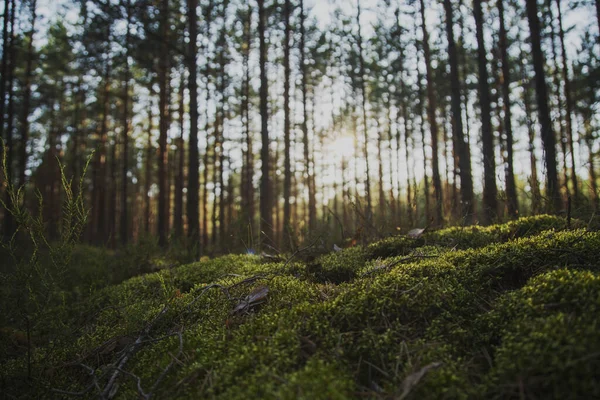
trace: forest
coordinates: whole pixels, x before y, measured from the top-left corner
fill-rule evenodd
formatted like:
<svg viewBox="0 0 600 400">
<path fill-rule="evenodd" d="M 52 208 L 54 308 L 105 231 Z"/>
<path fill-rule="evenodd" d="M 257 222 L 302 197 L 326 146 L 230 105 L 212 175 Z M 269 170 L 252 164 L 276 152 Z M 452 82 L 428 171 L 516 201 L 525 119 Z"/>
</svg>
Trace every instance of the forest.
<svg viewBox="0 0 600 400">
<path fill-rule="evenodd" d="M 2 0 L 1 7 L 0 102 L 0 398 L 287 399 L 600 398 L 600 302 L 600 176 L 600 0 Z"/>
</svg>

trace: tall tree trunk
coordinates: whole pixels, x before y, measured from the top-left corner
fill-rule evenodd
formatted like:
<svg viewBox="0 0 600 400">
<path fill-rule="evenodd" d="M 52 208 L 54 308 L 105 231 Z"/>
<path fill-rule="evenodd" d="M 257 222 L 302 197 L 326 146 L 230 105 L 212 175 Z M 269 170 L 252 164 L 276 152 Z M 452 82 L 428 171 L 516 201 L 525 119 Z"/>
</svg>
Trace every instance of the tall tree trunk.
<svg viewBox="0 0 600 400">
<path fill-rule="evenodd" d="M 187 213 L 188 235 L 190 245 L 195 252 L 193 257 L 198 258 L 200 253 L 199 198 L 199 164 L 198 135 L 198 95 L 197 72 L 197 43 L 198 29 L 197 12 L 198 0 L 187 0 L 188 24 L 188 30 L 190 39 L 188 45 L 188 53 L 186 59 L 188 73 L 189 105 L 190 126 L 188 158 Z"/>
<path fill-rule="evenodd" d="M 3 22 L 2 35 L 3 40 L 2 45 L 2 51 L 3 57 L 1 58 L 0 71 L 0 138 L 4 138 L 5 107 L 6 103 L 7 77 L 8 73 L 10 49 L 9 30 L 8 32 L 10 18 L 12 1 L 10 0 L 4 0 Z"/>
<path fill-rule="evenodd" d="M 393 227 L 397 218 L 396 198 L 394 192 L 394 159 L 398 160 L 399 151 L 398 147 L 395 153 L 392 145 L 394 140 L 393 127 L 392 115 L 391 94 L 388 98 L 387 105 L 387 128 L 388 150 L 390 159 L 389 162 L 389 172 L 390 170 L 389 179 L 390 189 L 389 189 L 391 221 Z M 400 197 L 400 193 L 398 191 L 398 197 Z M 399 185 L 397 190 L 400 190 Z M 394 152 L 396 156 L 394 158 Z"/>
<path fill-rule="evenodd" d="M 363 42 L 360 17 L 361 19 L 361 11 L 360 0 L 357 0 L 357 14 L 356 18 L 358 29 L 357 43 L 359 52 L 359 76 L 362 106 L 363 138 L 364 142 L 363 151 L 363 155 L 366 169 L 365 174 L 365 188 L 367 204 L 366 207 L 367 207 L 365 215 L 367 219 L 367 223 L 370 224 L 372 220 L 372 203 L 371 196 L 370 173 L 370 169 L 368 149 L 368 125 L 366 105 L 367 105 L 367 96 L 365 62 L 363 52 Z"/>
<path fill-rule="evenodd" d="M 403 101 L 402 110 L 403 117 L 404 123 L 404 156 L 406 164 L 406 179 L 407 191 L 406 195 L 407 201 L 407 212 L 408 222 L 409 226 L 413 226 L 413 204 L 411 186 L 411 175 L 409 165 L 409 141 L 412 135 L 409 123 L 408 107 L 405 101 Z"/>
<path fill-rule="evenodd" d="M 252 9 L 249 1 L 244 22 L 243 34 L 244 44 L 242 55 L 243 70 L 244 76 L 242 86 L 241 114 L 242 118 L 243 134 L 242 140 L 245 142 L 245 147 L 243 161 L 243 171 L 241 192 L 242 198 L 242 221 L 247 227 L 250 233 L 250 238 L 254 237 L 253 233 L 254 229 L 253 225 L 254 217 L 254 189 L 253 185 L 254 167 L 254 162 L 253 143 L 250 128 L 250 69 L 249 62 L 251 42 Z"/>
<path fill-rule="evenodd" d="M 540 123 L 542 140 L 545 154 L 545 162 L 547 177 L 547 197 L 549 198 L 548 211 L 553 212 L 558 212 L 561 207 L 561 201 L 559 192 L 557 171 L 556 164 L 556 138 L 552 128 L 548 103 L 548 97 L 544 67 L 545 63 L 543 54 L 541 48 L 540 25 L 537 13 L 537 0 L 526 0 L 527 14 L 530 30 L 531 46 L 535 76 L 536 93 L 538 106 L 538 112 Z"/>
<path fill-rule="evenodd" d="M 153 148 L 152 145 L 153 142 L 152 137 L 153 123 L 152 106 L 152 102 L 150 102 L 148 108 L 148 126 L 146 150 L 144 174 L 145 172 L 144 185 L 144 198 L 145 202 L 144 215 L 144 232 L 148 235 L 150 232 L 150 225 L 151 203 L 150 191 L 151 183 L 151 172 Z"/>
<path fill-rule="evenodd" d="M 158 236 L 159 246 L 163 248 L 167 246 L 168 229 L 168 214 L 167 206 L 168 202 L 167 198 L 168 192 L 167 183 L 167 165 L 168 155 L 167 140 L 169 120 L 168 80 L 169 58 L 169 44 L 168 40 L 169 20 L 169 0 L 161 0 L 161 19 L 160 23 L 161 35 L 161 52 L 159 60 L 159 69 L 158 73 L 159 85 L 159 135 L 158 184 L 159 188 L 158 199 Z"/>
<path fill-rule="evenodd" d="M 476 32 L 478 47 L 479 93 L 479 97 L 481 110 L 482 128 L 482 147 L 484 171 L 483 205 L 484 209 L 482 215 L 483 224 L 489 224 L 496 220 L 498 212 L 496 177 L 495 170 L 496 166 L 495 162 L 494 141 L 491 119 L 491 105 L 487 66 L 487 54 L 485 45 L 483 25 L 483 13 L 481 4 L 481 0 L 474 0 L 473 3 L 476 26 Z"/>
<path fill-rule="evenodd" d="M 510 71 L 508 55 L 507 32 L 506 32 L 504 16 L 504 0 L 497 0 L 497 4 L 499 15 L 499 41 L 502 77 L 502 98 L 504 117 L 504 126 L 506 138 L 505 148 L 506 152 L 505 178 L 506 182 L 506 192 L 509 216 L 514 219 L 518 216 L 519 209 L 516 188 L 514 173 L 513 140 L 512 117 L 510 95 Z"/>
<path fill-rule="evenodd" d="M 563 169 L 562 167 L 564 189 L 566 194 L 565 199 L 570 196 L 568 169 L 568 158 L 567 137 L 563 115 L 565 107 L 561 93 L 561 77 L 560 68 L 558 62 L 558 54 L 556 40 L 556 35 L 554 27 L 554 19 L 552 7 L 552 0 L 546 0 L 545 4 L 548 20 L 547 22 L 550 28 L 551 50 L 551 55 L 550 60 L 552 60 L 553 66 L 553 72 L 551 73 L 554 90 L 554 94 L 556 98 L 558 127 L 559 127 L 558 136 L 562 155 Z"/>
<path fill-rule="evenodd" d="M 565 115 L 567 142 L 569 146 L 571 165 L 571 181 L 574 198 L 576 204 L 578 203 L 579 199 L 578 181 L 576 171 L 576 167 L 574 146 L 572 121 L 573 109 L 573 101 L 571 95 L 571 84 L 569 74 L 569 68 L 565 42 L 565 33 L 563 27 L 561 3 L 561 0 L 556 0 L 558 12 L 559 36 L 561 46 L 563 86 L 566 106 Z"/>
<path fill-rule="evenodd" d="M 436 97 L 434 89 L 435 84 L 431 64 L 431 54 L 429 44 L 429 33 L 426 25 L 424 0 L 420 0 L 420 9 L 423 34 L 423 48 L 426 68 L 427 90 L 428 105 L 427 109 L 428 121 L 430 126 L 432 153 L 432 177 L 434 190 L 435 204 L 435 210 L 434 225 L 439 226 L 443 224 L 443 213 L 442 209 L 443 203 L 443 198 L 441 181 L 439 169 L 438 142 L 438 126 L 436 118 Z"/>
<path fill-rule="evenodd" d="M 257 0 L 258 6 L 259 55 L 260 75 L 260 104 L 261 126 L 261 140 L 262 144 L 261 153 L 261 175 L 260 194 L 261 244 L 266 245 L 272 245 L 274 240 L 273 233 L 272 205 L 270 171 L 270 159 L 269 148 L 270 144 L 268 128 L 268 92 L 267 61 L 267 44 L 265 38 L 265 28 L 267 18 L 265 13 L 264 0 Z"/>
<path fill-rule="evenodd" d="M 110 103 L 110 84 L 111 62 L 107 55 L 101 94 L 102 102 L 102 114 L 99 134 L 98 153 L 96 160 L 94 171 L 96 175 L 94 182 L 92 197 L 93 199 L 93 211 L 95 215 L 93 222 L 94 231 L 93 240 L 96 244 L 100 244 L 104 242 L 107 236 L 106 199 L 106 195 L 107 173 L 106 169 L 107 147 L 108 123 L 108 118 Z"/>
<path fill-rule="evenodd" d="M 290 222 L 291 213 L 290 206 L 291 180 L 291 165 L 290 122 L 290 50 L 291 28 L 290 22 L 291 8 L 291 0 L 285 0 L 283 13 L 284 13 L 285 34 L 284 35 L 284 106 L 284 174 L 283 195 L 284 199 L 283 218 L 283 236 L 284 249 L 292 249 L 293 241 L 292 228 Z"/>
<path fill-rule="evenodd" d="M 129 187 L 128 189 L 129 179 L 128 175 L 129 169 L 129 140 L 130 122 L 129 113 L 130 67 L 129 63 L 131 40 L 131 27 L 132 19 L 131 0 L 128 0 L 125 5 L 127 18 L 126 24 L 125 53 L 124 87 L 123 92 L 123 118 L 122 123 L 123 127 L 122 140 L 122 160 L 121 205 L 120 228 L 120 241 L 123 246 L 127 244 L 130 236 L 128 207 Z"/>
<path fill-rule="evenodd" d="M 17 47 L 15 44 L 15 32 L 16 0 L 11 1 L 9 44 L 7 53 L 3 54 L 3 59 L 8 58 L 8 66 L 6 88 L 8 96 L 6 132 L 5 133 L 6 139 L 5 143 L 6 159 L 6 169 L 5 173 L 10 184 L 14 185 L 13 172 L 13 162 L 14 150 L 13 135 L 14 113 L 14 76 L 16 67 L 17 51 Z M 5 211 L 3 223 L 5 238 L 9 239 L 13 234 L 16 228 L 14 218 L 12 214 Z M 11 203 L 9 195 L 7 190 L 5 197 L 5 201 L 7 205 Z M 2 103 L 4 103 L 4 92 L 2 98 Z M 9 0 L 5 0 L 7 3 Z"/>
<path fill-rule="evenodd" d="M 452 126 L 453 132 L 453 136 L 458 147 L 457 151 L 459 164 L 461 184 L 460 186 L 462 207 L 461 208 L 461 215 L 467 224 L 473 223 L 474 214 L 474 204 L 473 183 L 471 170 L 470 151 L 469 147 L 464 135 L 462 120 L 460 84 L 458 72 L 458 66 L 457 53 L 453 29 L 453 14 L 452 5 L 450 0 L 444 0 L 444 6 L 446 17 L 446 32 L 448 43 L 448 52 L 450 67 L 451 101 L 452 116 L 453 120 Z"/>
<path fill-rule="evenodd" d="M 220 32 L 218 41 L 219 55 L 219 68 L 218 89 L 220 93 L 218 100 L 217 120 L 215 124 L 215 138 L 217 141 L 214 148 L 219 152 L 214 156 L 218 158 L 218 183 L 219 189 L 218 204 L 219 208 L 218 217 L 218 239 L 220 247 L 226 244 L 226 200 L 225 196 L 226 188 L 224 180 L 224 172 L 225 154 L 224 149 L 226 116 L 225 107 L 227 106 L 226 87 L 226 70 L 227 60 L 226 58 L 227 46 L 226 36 L 227 32 L 224 24 Z M 225 22 L 229 1 L 225 0 L 222 4 L 222 17 Z"/>
<path fill-rule="evenodd" d="M 377 122 L 377 141 L 378 163 L 378 183 L 379 195 L 378 193 L 379 200 L 378 204 L 379 208 L 378 212 L 379 214 L 378 219 L 382 226 L 387 219 L 385 214 L 386 208 L 386 203 L 384 187 L 383 162 L 383 141 L 384 129 L 383 124 Z"/>
<path fill-rule="evenodd" d="M 308 92 L 307 85 L 308 73 L 306 64 L 305 25 L 305 21 L 306 17 L 304 7 L 304 0 L 300 0 L 300 41 L 299 45 L 300 49 L 301 88 L 303 108 L 303 118 L 301 126 L 302 133 L 304 164 L 305 170 L 304 183 L 305 187 L 308 191 L 308 227 L 309 237 L 316 227 L 316 205 L 315 196 L 311 182 L 312 182 L 310 156 L 310 151 L 308 133 L 308 117 L 307 98 Z"/>
<path fill-rule="evenodd" d="M 180 136 L 177 141 L 177 151 L 176 155 L 177 163 L 177 170 L 175 179 L 174 208 L 173 226 L 175 238 L 181 239 L 183 235 L 183 207 L 184 175 L 185 152 L 184 143 L 184 108 L 185 104 L 184 100 L 185 94 L 185 74 L 182 70 L 179 86 L 178 119 L 180 131 Z"/>
<path fill-rule="evenodd" d="M 117 183 L 116 179 L 117 171 L 117 150 L 118 142 L 116 132 L 113 136 L 114 140 L 111 149 L 109 171 L 109 177 L 108 181 L 109 191 L 108 216 L 108 235 L 110 248 L 114 249 L 116 246 L 116 238 L 117 230 L 116 232 L 117 210 Z"/>
<path fill-rule="evenodd" d="M 25 71 L 25 79 L 23 87 L 23 101 L 20 124 L 21 131 L 20 146 L 19 174 L 18 185 L 19 188 L 25 184 L 25 176 L 28 156 L 27 149 L 27 145 L 29 138 L 29 118 L 31 102 L 31 87 L 33 71 L 33 61 L 34 55 L 33 38 L 35 31 L 35 25 L 37 18 L 37 0 L 32 0 L 30 5 L 31 15 L 31 29 L 27 35 L 28 39 L 27 46 L 27 55 Z"/>
</svg>

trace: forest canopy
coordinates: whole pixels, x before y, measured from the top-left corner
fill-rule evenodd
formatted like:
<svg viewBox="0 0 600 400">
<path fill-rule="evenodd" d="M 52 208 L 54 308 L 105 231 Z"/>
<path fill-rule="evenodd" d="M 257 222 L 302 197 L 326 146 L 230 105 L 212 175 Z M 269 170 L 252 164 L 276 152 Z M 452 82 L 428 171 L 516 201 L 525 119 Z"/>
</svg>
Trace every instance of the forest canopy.
<svg viewBox="0 0 600 400">
<path fill-rule="evenodd" d="M 365 237 L 377 237 L 430 224 L 435 227 L 456 223 L 490 223 L 541 212 L 587 214 L 598 209 L 598 126 L 599 38 L 598 1 L 529 0 L 525 1 L 341 1 L 101 0 L 77 1 L 7 0 L 3 2 L 0 129 L 6 146 L 7 183 L 23 188 L 23 199 L 32 210 L 38 207 L 34 189 L 44 197 L 43 213 L 54 238 L 61 220 L 60 160 L 67 178 L 77 181 L 88 158 L 94 152 L 83 186 L 90 214 L 83 238 L 87 243 L 116 247 L 147 236 L 157 236 L 161 246 L 180 242 L 202 254 L 253 249 L 261 243 L 279 249 L 293 249 L 326 231 L 330 243 Z M 10 237 L 17 227 L 10 213 L 3 212 L 3 237 Z"/>
</svg>

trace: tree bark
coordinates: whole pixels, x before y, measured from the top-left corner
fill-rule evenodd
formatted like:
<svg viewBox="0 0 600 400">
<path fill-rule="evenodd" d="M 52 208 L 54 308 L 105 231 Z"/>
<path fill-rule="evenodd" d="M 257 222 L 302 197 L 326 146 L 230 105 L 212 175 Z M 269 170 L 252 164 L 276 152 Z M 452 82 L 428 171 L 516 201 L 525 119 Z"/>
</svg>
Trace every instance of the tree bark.
<svg viewBox="0 0 600 400">
<path fill-rule="evenodd" d="M 471 170 L 470 149 L 464 135 L 462 120 L 460 84 L 458 72 L 458 66 L 457 53 L 453 29 L 453 14 L 452 5 L 450 0 L 444 0 L 444 6 L 446 17 L 446 32 L 448 43 L 448 52 L 450 67 L 451 101 L 452 117 L 453 121 L 452 126 L 453 132 L 453 136 L 458 147 L 457 150 L 461 183 L 460 187 L 462 208 L 461 206 L 461 216 L 467 224 L 472 224 L 474 217 L 474 204 L 473 183 Z"/>
<path fill-rule="evenodd" d="M 283 236 L 284 249 L 288 250 L 292 249 L 293 243 L 293 239 L 292 228 L 290 223 L 291 213 L 290 204 L 291 182 L 291 165 L 290 120 L 290 50 L 291 28 L 290 22 L 291 4 L 291 0 L 285 0 L 283 13 L 284 17 L 285 30 L 284 37 L 284 97 L 284 174 L 283 195 L 284 199 L 283 218 Z"/>
<path fill-rule="evenodd" d="M 559 211 L 561 207 L 561 202 L 558 184 L 558 179 L 556 163 L 556 138 L 552 128 L 549 106 L 548 105 L 548 95 L 544 67 L 545 63 L 543 54 L 541 48 L 540 24 L 537 12 L 537 4 L 536 0 L 526 0 L 527 16 L 529 22 L 531 42 L 531 46 L 535 76 L 536 95 L 537 99 L 542 141 L 544 146 L 546 171 L 547 177 L 547 196 L 549 200 L 548 211 L 554 213 Z"/>
<path fill-rule="evenodd" d="M 129 63 L 131 40 L 131 27 L 132 19 L 131 0 L 128 0 L 125 5 L 127 18 L 126 24 L 125 53 L 124 87 L 123 92 L 123 118 L 122 123 L 123 127 L 122 142 L 122 158 L 121 207 L 120 230 L 120 243 L 124 246 L 128 243 L 129 237 L 129 218 L 128 209 L 129 179 L 128 175 L 129 169 L 129 142 L 130 120 L 129 114 L 130 100 L 129 94 L 130 86 L 130 67 Z"/>
<path fill-rule="evenodd" d="M 167 140 L 169 120 L 168 102 L 168 71 L 169 67 L 168 63 L 169 59 L 168 34 L 169 26 L 169 0 L 161 0 L 161 19 L 160 23 L 161 35 L 161 52 L 159 60 L 159 69 L 158 73 L 159 85 L 159 134 L 158 183 L 159 187 L 158 200 L 158 235 L 159 247 L 167 247 L 168 225 L 167 195 L 168 191 L 167 184 L 167 163 L 168 157 Z"/>
<path fill-rule="evenodd" d="M 37 18 L 37 0 L 33 0 L 30 5 L 31 13 L 31 29 L 28 34 L 27 55 L 25 71 L 25 79 L 23 87 L 23 102 L 20 125 L 21 129 L 20 148 L 19 175 L 18 184 L 19 188 L 24 186 L 26 177 L 25 176 L 27 165 L 28 156 L 27 149 L 27 145 L 29 138 L 29 117 L 31 105 L 31 83 L 33 75 L 33 61 L 34 55 L 33 38 L 35 31 L 35 25 Z"/>
<path fill-rule="evenodd" d="M 183 225 L 183 202 L 184 180 L 185 179 L 184 172 L 185 156 L 184 135 L 185 87 L 184 71 L 182 71 L 179 87 L 178 121 L 180 130 L 180 135 L 177 141 L 177 170 L 175 180 L 174 207 L 173 227 L 175 236 L 179 239 L 183 237 L 184 230 Z"/>
<path fill-rule="evenodd" d="M 260 191 L 261 245 L 273 245 L 273 227 L 271 190 L 270 169 L 270 159 L 269 148 L 270 144 L 268 128 L 268 88 L 267 65 L 267 45 L 265 37 L 266 13 L 265 14 L 264 0 L 257 0 L 258 8 L 259 57 L 260 73 L 260 104 L 261 126 L 261 140 L 262 144 L 261 153 L 261 178 Z"/>
<path fill-rule="evenodd" d="M 567 141 L 569 146 L 571 165 L 571 181 L 575 204 L 579 202 L 578 180 L 576 172 L 576 167 L 574 146 L 572 121 L 573 109 L 573 101 L 571 91 L 571 83 L 569 75 L 569 67 L 565 44 L 565 33 L 563 28 L 561 3 L 560 0 L 556 0 L 558 12 L 559 36 L 561 46 L 562 66 L 563 88 L 564 92 L 566 109 L 565 110 L 565 116 Z"/>
<path fill-rule="evenodd" d="M 426 25 L 425 12 L 425 5 L 424 0 L 420 0 L 421 5 L 420 9 L 423 35 L 423 47 L 426 69 L 427 91 L 428 104 L 427 109 L 428 121 L 430 126 L 432 153 L 432 176 L 434 191 L 435 204 L 434 225 L 439 226 L 443 224 L 443 213 L 442 209 L 443 203 L 443 198 L 441 181 L 439 169 L 438 142 L 439 133 L 438 132 L 438 126 L 436 118 L 436 111 L 437 107 L 434 89 L 435 84 L 431 64 L 431 54 L 429 44 L 429 33 Z"/>
<path fill-rule="evenodd" d="M 499 15 L 499 43 L 501 63 L 502 79 L 501 78 L 504 119 L 506 159 L 505 172 L 507 204 L 508 215 L 513 219 L 517 218 L 519 210 L 514 173 L 513 136 L 510 94 L 510 71 L 508 55 L 507 34 L 505 26 L 504 13 L 504 0 L 497 0 L 497 4 Z"/>
<path fill-rule="evenodd" d="M 476 27 L 479 79 L 479 97 L 481 110 L 482 130 L 482 147 L 484 171 L 483 205 L 482 222 L 487 225 L 495 221 L 498 213 L 497 190 L 495 172 L 496 166 L 495 162 L 494 141 L 491 119 L 491 104 L 488 77 L 486 51 L 483 26 L 483 13 L 481 4 L 481 0 L 474 0 L 473 3 Z"/>
<path fill-rule="evenodd" d="M 367 101 L 366 75 L 363 51 L 361 23 L 360 21 L 361 11 L 360 0 L 357 0 L 357 14 L 356 18 L 358 29 L 357 43 L 359 52 L 359 76 L 362 106 L 363 138 L 364 142 L 363 151 L 363 155 L 366 169 L 365 174 L 365 188 L 367 204 L 367 208 L 365 214 L 368 224 L 370 225 L 372 218 L 372 202 L 371 195 L 370 172 L 369 156 L 368 151 L 368 125 L 366 105 Z"/>
</svg>

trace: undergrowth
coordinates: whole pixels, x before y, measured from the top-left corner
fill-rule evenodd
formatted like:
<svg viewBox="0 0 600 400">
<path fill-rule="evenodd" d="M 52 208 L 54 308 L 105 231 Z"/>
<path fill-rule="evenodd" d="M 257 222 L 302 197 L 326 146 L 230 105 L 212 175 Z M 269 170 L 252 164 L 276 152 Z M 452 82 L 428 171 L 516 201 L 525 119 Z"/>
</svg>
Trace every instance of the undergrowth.
<svg viewBox="0 0 600 400">
<path fill-rule="evenodd" d="M 493 398 L 600 398 L 600 340 L 597 332 L 600 325 L 600 233 L 584 229 L 582 222 L 540 215 L 489 227 L 450 228 L 426 233 L 417 238 L 394 237 L 366 246 L 341 250 L 306 263 L 291 257 L 277 261 L 254 255 L 231 255 L 179 266 L 170 266 L 100 288 L 73 306 L 48 308 L 43 321 L 48 330 L 39 333 L 32 355 L 32 376 L 27 378 L 27 357 L 17 349 L 1 361 L 2 390 L 17 398 L 112 398 L 331 399 L 364 398 L 384 399 Z M 60 326 L 55 323 L 57 314 L 69 324 Z"/>
</svg>

